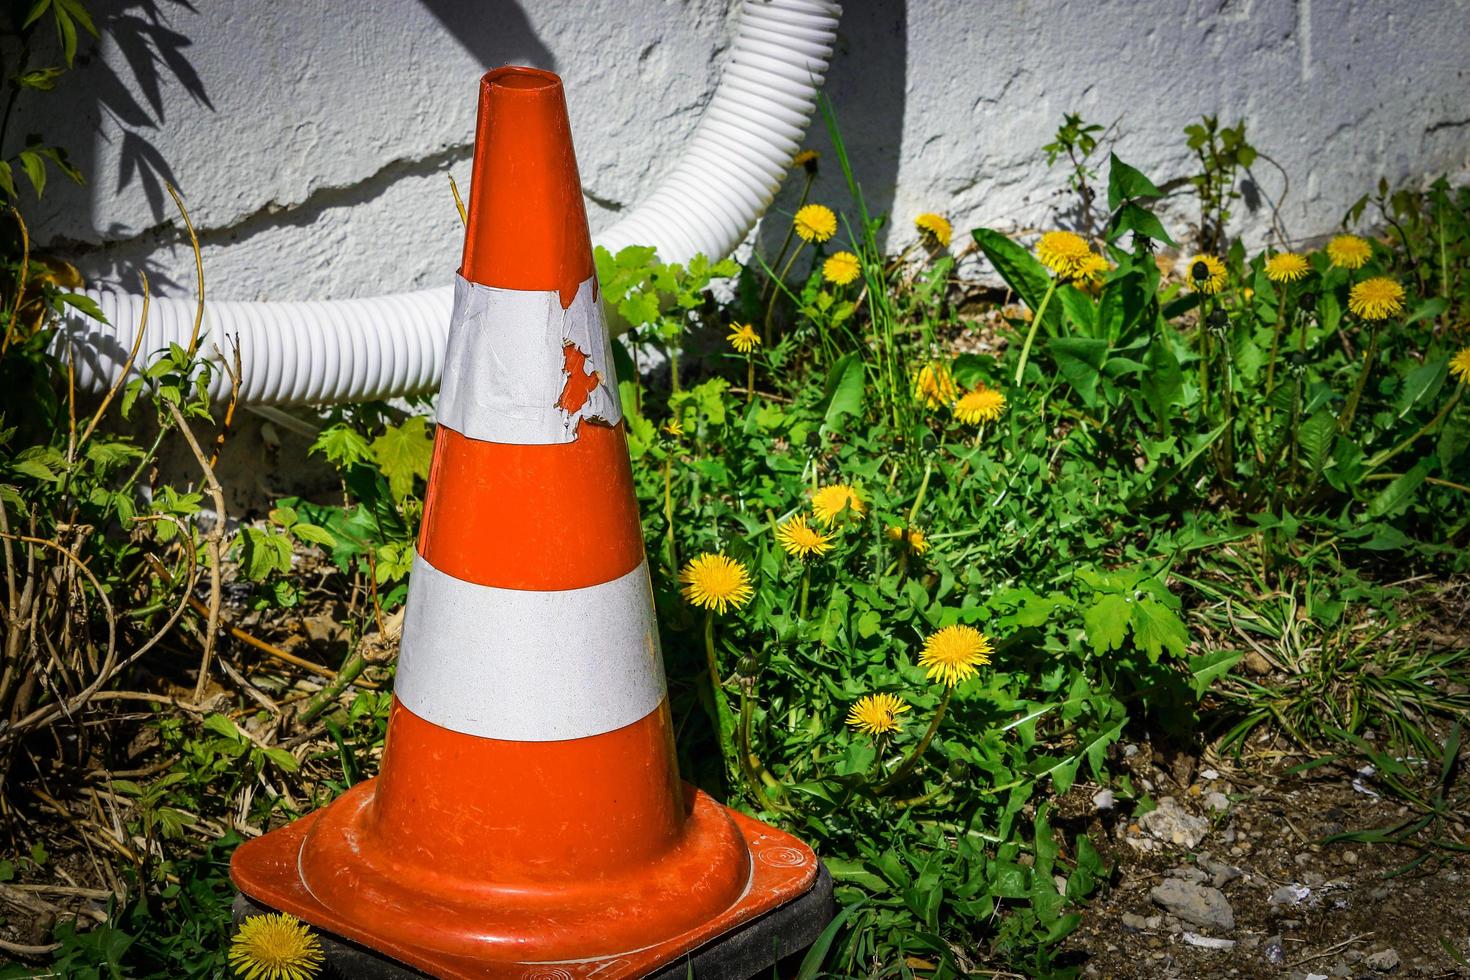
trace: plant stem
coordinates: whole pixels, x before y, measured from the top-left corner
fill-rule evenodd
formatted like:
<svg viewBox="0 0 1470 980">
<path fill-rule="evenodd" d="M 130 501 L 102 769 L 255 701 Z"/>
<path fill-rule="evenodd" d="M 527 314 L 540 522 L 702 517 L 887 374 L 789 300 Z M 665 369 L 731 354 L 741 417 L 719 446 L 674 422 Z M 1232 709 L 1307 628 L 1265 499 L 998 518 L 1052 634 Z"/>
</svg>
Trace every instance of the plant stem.
<svg viewBox="0 0 1470 980">
<path fill-rule="evenodd" d="M 762 341 L 768 347 L 772 340 L 772 331 L 774 308 L 776 302 L 781 292 L 781 289 L 774 289 L 768 301 L 763 320 Z M 792 252 L 777 276 L 777 281 L 784 285 L 786 277 L 794 263 L 802 251 L 807 242 L 803 239 Z"/>
<path fill-rule="evenodd" d="M 755 370 L 754 369 L 753 350 L 747 353 L 747 384 L 746 401 L 748 406 L 752 402 L 755 390 Z"/>
<path fill-rule="evenodd" d="M 1338 423 L 1339 432 L 1346 433 L 1355 415 L 1362 394 L 1365 389 L 1377 352 L 1378 332 L 1378 321 L 1374 321 L 1370 331 L 1369 347 L 1365 353 L 1364 364 Z"/>
<path fill-rule="evenodd" d="M 753 713 L 753 701 L 749 694 L 754 681 L 746 680 L 741 685 L 739 740 L 740 761 L 746 781 L 759 805 L 765 810 L 772 811 L 787 807 L 777 807 L 765 792 L 764 781 L 768 780 L 774 789 L 781 785 L 765 768 L 751 749 L 750 733 Z"/>
<path fill-rule="evenodd" d="M 804 564 L 801 584 L 799 608 L 799 619 L 804 621 L 807 617 L 809 592 L 810 578 L 811 573 L 809 564 Z"/>
<path fill-rule="evenodd" d="M 678 559 L 675 539 L 674 514 L 672 501 L 671 484 L 672 456 L 665 456 L 664 465 L 664 509 L 666 521 L 666 530 L 667 548 L 670 572 L 671 576 L 676 576 L 678 571 Z"/>
<path fill-rule="evenodd" d="M 712 610 L 707 612 L 704 633 L 705 648 L 707 659 L 707 667 L 712 688 L 718 701 L 722 690 L 722 686 L 716 657 L 714 641 L 714 614 Z"/>
<path fill-rule="evenodd" d="M 952 687 L 946 686 L 940 702 L 936 708 L 929 727 L 910 755 L 904 759 L 897 769 L 874 788 L 875 792 L 881 793 L 898 784 L 909 775 L 932 741 L 945 714 L 953 691 Z"/>
<path fill-rule="evenodd" d="M 1014 381 L 1015 385 L 1020 385 L 1024 376 L 1024 372 L 1035 337 L 1038 328 L 1043 319 L 1046 310 L 1057 286 L 1057 279 L 1052 279 L 1034 316 L 1023 345 Z"/>
<path fill-rule="evenodd" d="M 1281 338 L 1288 328 L 1287 320 L 1288 316 L 1287 289 L 1283 288 L 1276 326 L 1273 334 L 1272 343 L 1268 360 L 1264 396 L 1268 401 L 1274 389 L 1275 369 L 1279 351 Z M 1268 403 L 1265 408 L 1266 418 L 1270 417 L 1271 409 Z"/>
<path fill-rule="evenodd" d="M 1404 450 L 1421 437 L 1431 431 L 1439 425 L 1459 401 L 1467 386 L 1462 383 L 1456 385 L 1454 393 L 1431 420 L 1414 433 L 1392 448 L 1376 454 L 1365 463 L 1365 474 L 1373 471 Z"/>
</svg>

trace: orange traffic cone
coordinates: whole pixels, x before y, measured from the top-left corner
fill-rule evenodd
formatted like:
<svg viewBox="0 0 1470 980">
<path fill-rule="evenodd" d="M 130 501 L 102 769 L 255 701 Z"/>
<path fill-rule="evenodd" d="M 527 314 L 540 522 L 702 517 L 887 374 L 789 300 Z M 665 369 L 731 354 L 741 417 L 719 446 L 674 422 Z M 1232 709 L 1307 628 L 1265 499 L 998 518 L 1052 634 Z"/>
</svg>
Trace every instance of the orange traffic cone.
<svg viewBox="0 0 1470 980">
<path fill-rule="evenodd" d="M 641 976 L 809 889 L 818 875 L 816 856 L 798 840 L 726 808 L 679 781 L 650 586 L 606 326 L 599 305 L 587 224 L 560 79 L 547 72 L 506 66 L 482 78 L 468 225 L 439 406 L 438 429 L 381 773 L 320 811 L 236 849 L 232 877 L 246 896 L 439 977 L 608 977 Z"/>
</svg>

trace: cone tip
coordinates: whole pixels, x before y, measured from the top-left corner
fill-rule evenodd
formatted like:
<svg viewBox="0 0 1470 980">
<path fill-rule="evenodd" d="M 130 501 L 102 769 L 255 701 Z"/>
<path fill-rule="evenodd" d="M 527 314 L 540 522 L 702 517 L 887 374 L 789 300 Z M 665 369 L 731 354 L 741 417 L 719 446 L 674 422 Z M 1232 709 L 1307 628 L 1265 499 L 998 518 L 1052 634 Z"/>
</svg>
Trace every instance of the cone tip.
<svg viewBox="0 0 1470 980">
<path fill-rule="evenodd" d="M 506 288 L 558 291 L 567 306 L 580 283 L 592 276 L 592 258 L 585 212 L 561 79 L 555 73 L 525 66 L 507 65 L 489 71 L 481 77 L 477 131 L 462 273 L 471 282 Z"/>
</svg>

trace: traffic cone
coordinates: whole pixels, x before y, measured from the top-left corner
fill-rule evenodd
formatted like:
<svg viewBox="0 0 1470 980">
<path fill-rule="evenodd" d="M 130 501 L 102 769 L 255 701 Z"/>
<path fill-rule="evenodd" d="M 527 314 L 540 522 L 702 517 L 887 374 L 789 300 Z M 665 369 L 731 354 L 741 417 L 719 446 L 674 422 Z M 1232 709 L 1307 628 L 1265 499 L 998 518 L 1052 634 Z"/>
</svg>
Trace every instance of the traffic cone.
<svg viewBox="0 0 1470 980">
<path fill-rule="evenodd" d="M 602 315 L 561 80 L 549 72 L 506 66 L 482 78 L 467 232 L 438 410 L 438 427 L 381 772 L 327 807 L 236 849 L 231 876 L 247 897 L 439 977 L 639 977 L 811 889 L 820 867 L 812 851 L 797 839 L 728 809 L 679 780 L 652 598 L 607 331 Z"/>
</svg>

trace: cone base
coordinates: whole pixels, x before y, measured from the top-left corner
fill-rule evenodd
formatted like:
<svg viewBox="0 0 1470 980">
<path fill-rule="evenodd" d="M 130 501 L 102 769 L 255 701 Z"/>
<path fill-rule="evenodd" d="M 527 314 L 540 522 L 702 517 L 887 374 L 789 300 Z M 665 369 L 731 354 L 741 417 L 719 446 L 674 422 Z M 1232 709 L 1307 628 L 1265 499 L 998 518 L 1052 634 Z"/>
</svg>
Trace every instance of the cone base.
<svg viewBox="0 0 1470 980">
<path fill-rule="evenodd" d="M 569 961 L 515 960 L 493 946 L 480 953 L 450 952 L 432 948 L 447 929 L 460 936 L 485 924 L 472 921 L 446 922 L 431 912 L 436 896 L 425 896 L 428 902 L 407 907 L 398 903 L 362 904 L 349 910 L 330 908 L 313 895 L 301 878 L 300 863 L 302 848 L 317 821 L 333 807 L 315 812 L 287 826 L 238 847 L 230 870 L 237 887 L 249 898 L 439 978 L 525 978 L 529 980 L 580 980 L 644 976 L 718 937 L 810 891 L 820 867 L 814 853 L 798 839 L 719 804 L 693 788 L 695 810 L 716 811 L 734 826 L 750 855 L 751 873 L 748 888 L 728 907 L 699 924 L 670 937 L 659 925 L 660 918 L 678 917 L 683 897 L 673 890 L 639 911 L 650 925 L 646 943 L 629 945 L 628 951 Z M 536 931 L 548 928 L 544 917 L 526 916 L 524 937 L 534 946 Z M 423 943 L 404 939 L 404 922 L 414 923 Z M 487 917 L 504 920 L 504 909 Z M 364 792 L 370 783 L 355 789 Z"/>
</svg>

